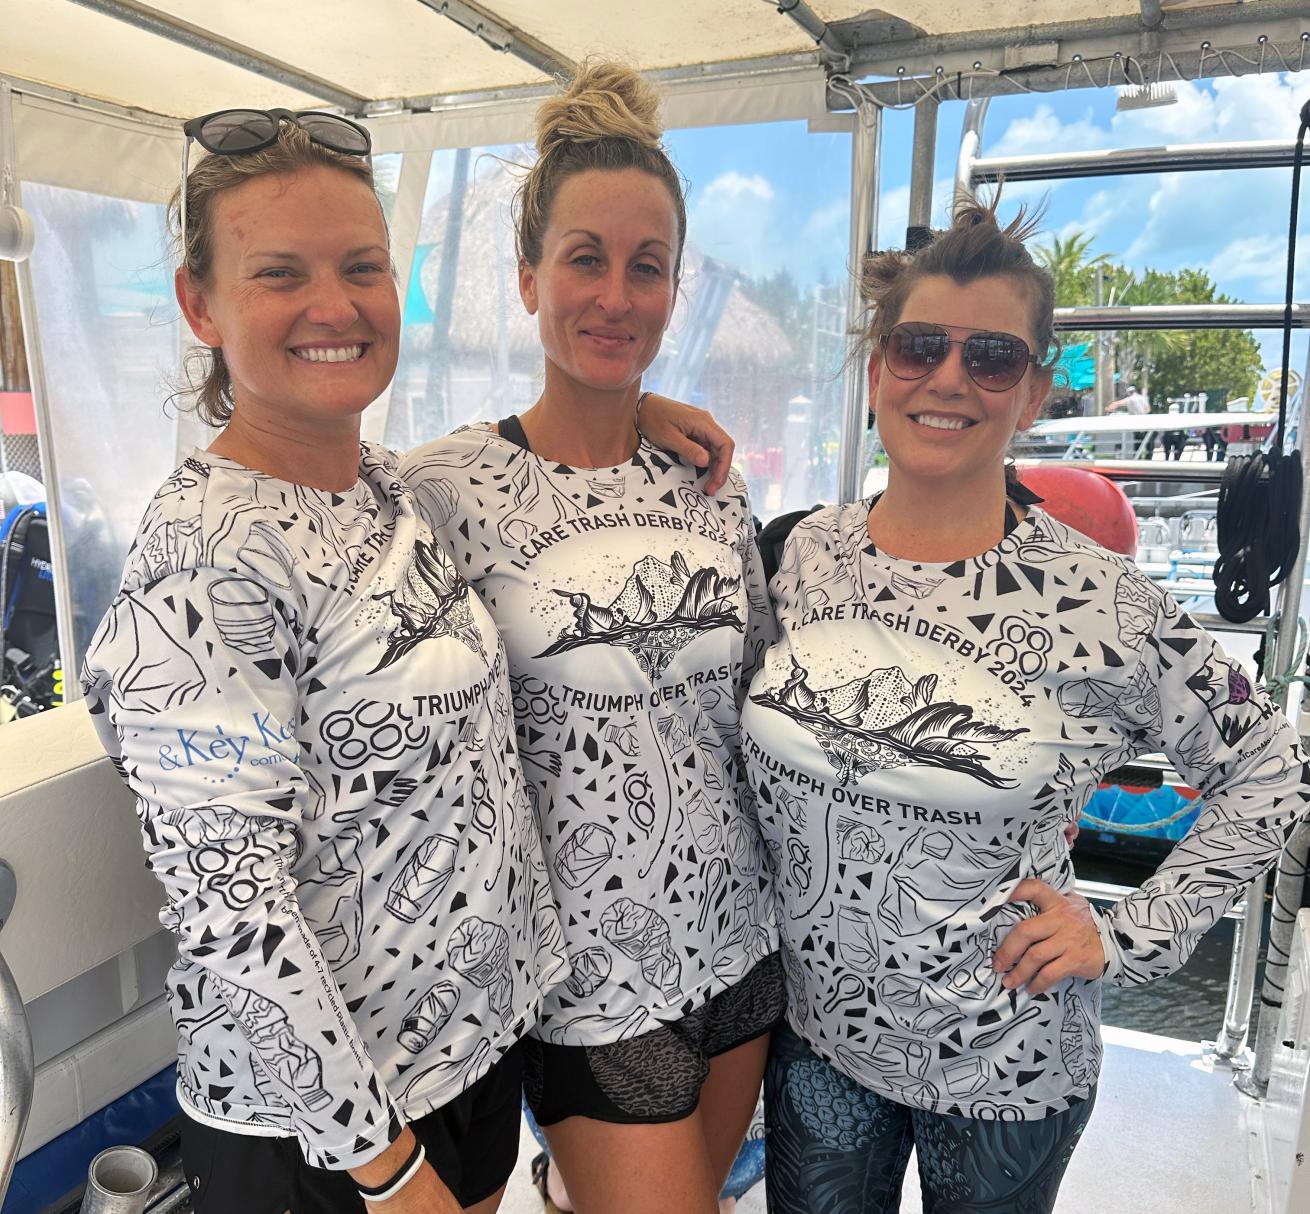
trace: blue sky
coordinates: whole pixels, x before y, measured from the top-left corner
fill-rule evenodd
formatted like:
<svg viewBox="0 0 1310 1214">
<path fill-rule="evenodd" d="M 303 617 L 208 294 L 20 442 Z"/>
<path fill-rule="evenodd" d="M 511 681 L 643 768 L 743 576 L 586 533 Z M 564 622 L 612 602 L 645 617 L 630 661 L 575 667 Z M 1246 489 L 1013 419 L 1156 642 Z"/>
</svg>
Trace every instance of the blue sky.
<svg viewBox="0 0 1310 1214">
<path fill-rule="evenodd" d="M 810 133 L 804 121 L 670 131 L 668 141 L 689 185 L 689 236 L 700 249 L 755 277 L 786 267 L 800 284 L 845 281 L 848 270 L 849 140 L 844 134 Z M 1095 235 L 1094 249 L 1136 269 L 1202 267 L 1232 296 L 1247 302 L 1281 302 L 1284 281 L 1290 169 L 1160 175 L 1017 184 L 1004 191 L 1009 203 L 1047 202 L 1046 231 L 1064 236 L 1079 230 Z M 1086 89 L 1045 95 L 998 98 L 992 102 L 984 136 L 984 155 L 1232 140 L 1291 138 L 1295 135 L 1298 108 L 1310 94 L 1310 72 L 1177 85 L 1175 105 L 1117 113 L 1117 91 Z M 879 240 L 883 247 L 902 243 L 908 198 L 913 113 L 887 110 L 884 125 Z M 106 240 L 96 254 L 108 279 L 128 277 L 126 295 L 171 295 L 151 223 Z M 965 105 L 945 102 L 939 117 L 935 222 L 945 222 Z M 1298 296 L 1310 297 L 1310 182 L 1303 191 Z M 1280 337 L 1274 330 L 1258 333 L 1268 365 L 1277 365 Z M 450 155 L 437 157 L 430 198 L 445 192 Z M 1293 345 L 1293 366 L 1304 369 L 1307 338 L 1298 334 Z"/>
<path fill-rule="evenodd" d="M 1136 269 L 1203 268 L 1231 295 L 1246 302 L 1282 302 L 1291 170 L 1259 170 L 1227 173 L 1188 173 L 1017 184 L 1004 191 L 1011 203 L 1047 201 L 1046 229 L 1063 237 L 1080 230 L 1095 236 L 1094 250 Z M 846 136 L 808 133 L 804 122 L 671 132 L 670 145 L 690 184 L 690 238 L 704 250 L 753 275 L 785 267 L 802 283 L 842 278 L 847 266 L 849 143 Z M 1177 103 L 1154 109 L 1116 112 L 1117 91 L 1085 89 L 1047 95 L 997 98 L 990 107 L 983 143 L 984 155 L 1295 137 L 1299 107 L 1310 94 L 1310 78 L 1272 74 L 1176 86 Z M 908 193 L 912 113 L 885 110 L 879 244 L 898 245 L 903 239 Z M 939 116 L 935 222 L 944 221 L 950 197 L 964 104 L 945 103 Z M 1297 288 L 1301 299 L 1310 294 L 1310 185 L 1304 181 Z M 1269 365 L 1277 361 L 1280 336 L 1268 331 L 1259 336 Z M 1304 368 L 1306 338 L 1298 337 L 1293 346 L 1293 366 Z"/>
</svg>

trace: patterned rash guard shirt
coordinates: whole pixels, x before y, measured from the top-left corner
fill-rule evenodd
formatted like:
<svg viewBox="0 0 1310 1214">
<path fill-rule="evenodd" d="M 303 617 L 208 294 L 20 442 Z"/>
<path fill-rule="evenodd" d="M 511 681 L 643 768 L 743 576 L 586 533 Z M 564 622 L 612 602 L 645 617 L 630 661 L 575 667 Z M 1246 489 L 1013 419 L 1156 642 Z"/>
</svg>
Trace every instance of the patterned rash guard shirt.
<svg viewBox="0 0 1310 1214">
<path fill-rule="evenodd" d="M 493 622 L 421 520 L 389 452 L 365 445 L 355 486 L 336 494 L 278 480 L 198 451 L 162 486 L 146 512 L 118 594 L 89 648 L 83 683 L 101 738 L 136 796 L 149 865 L 167 891 L 161 920 L 180 940 L 168 988 L 179 1039 L 178 1095 L 190 1116 L 216 1127 L 249 1134 L 296 1136 L 310 1164 L 341 1169 L 368 1161 L 409 1121 L 449 1102 L 482 1075 L 535 1019 L 543 993 L 568 971 L 536 829 L 517 767 L 504 651 Z"/>
<path fill-rule="evenodd" d="M 767 868 L 739 749 L 739 705 L 748 680 L 773 633 L 746 490 L 739 478 L 713 499 L 696 487 L 697 472 L 644 443 L 628 465 L 576 470 L 542 459 L 484 427 L 470 427 L 409 454 L 401 465 L 424 513 L 496 620 L 507 645 L 521 759 L 538 816 L 573 971 L 566 985 L 547 996 L 537 1035 L 561 1045 L 600 1045 L 636 1035 L 683 1016 L 736 981 L 777 946 Z"/>
<path fill-rule="evenodd" d="M 1067 893 L 1075 882 L 1063 828 L 1075 820 L 1105 773 L 1140 754 L 1162 750 L 1205 800 L 1198 821 L 1144 887 L 1097 917 L 1110 981 L 1143 982 L 1176 969 L 1249 881 L 1273 861 L 1308 801 L 1305 761 L 1287 721 L 1208 635 L 1134 567 L 1034 508 L 996 548 L 972 559 L 937 565 L 892 558 L 873 549 L 865 532 L 869 501 L 814 514 L 796 526 L 772 585 L 782 634 L 754 682 L 743 715 L 744 747 L 758 799 L 761 824 L 776 870 L 791 1025 L 819 1054 L 860 1084 L 907 1106 L 980 1118 L 1033 1119 L 1059 1112 L 1089 1093 L 1100 1071 L 1099 982 L 1073 978 L 1040 995 L 1005 990 L 990 963 L 999 941 L 1034 906 L 1005 901 L 1020 880 L 1034 876 Z"/>
</svg>

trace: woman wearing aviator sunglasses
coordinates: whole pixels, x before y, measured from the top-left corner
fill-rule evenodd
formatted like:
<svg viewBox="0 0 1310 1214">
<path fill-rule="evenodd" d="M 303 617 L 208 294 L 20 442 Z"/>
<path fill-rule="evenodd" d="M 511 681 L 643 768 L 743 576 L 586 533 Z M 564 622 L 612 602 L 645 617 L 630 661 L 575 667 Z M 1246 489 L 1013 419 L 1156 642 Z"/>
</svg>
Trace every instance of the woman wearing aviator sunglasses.
<svg viewBox="0 0 1310 1214">
<path fill-rule="evenodd" d="M 199 1214 L 494 1210 L 515 1158 L 519 1123 L 519 1040 L 569 969 L 538 838 L 516 759 L 504 649 L 491 618 L 420 518 L 392 453 L 360 441 L 360 416 L 394 374 L 401 321 L 385 223 L 373 186 L 366 130 L 336 115 L 242 110 L 209 115 L 185 127 L 211 154 L 188 172 L 173 206 L 182 254 L 175 285 L 184 316 L 207 350 L 197 410 L 222 433 L 168 478 L 148 507 L 116 598 L 89 649 L 83 684 L 104 741 L 136 795 L 150 865 L 167 891 L 162 921 L 177 933 L 180 952 L 169 983 L 179 1040 L 178 1092 L 186 1116 L 182 1152 Z"/>
<path fill-rule="evenodd" d="M 776 874 L 790 1011 L 773 1042 L 765 1085 L 771 1211 L 870 1214 L 896 1210 L 911 1145 L 917 1150 L 926 1211 L 1048 1211 L 1094 1101 L 1101 1054 L 1098 1026 L 1100 982 L 1143 982 L 1175 970 L 1251 879 L 1270 864 L 1309 801 L 1298 741 L 1275 707 L 1192 621 L 1131 564 L 1051 519 L 1007 475 L 1005 453 L 1016 431 L 1030 425 L 1050 387 L 1054 284 L 1027 254 L 1023 218 L 1001 230 L 991 209 L 963 202 L 951 228 L 918 254 L 875 253 L 865 267 L 871 402 L 891 466 L 884 494 L 809 516 L 792 531 L 773 588 L 782 636 L 754 681 L 743 717 L 744 745 Z M 1108 912 L 1077 897 L 1065 833 L 1106 771 L 1159 749 L 1204 796 L 1205 812 L 1151 880 Z"/>
</svg>

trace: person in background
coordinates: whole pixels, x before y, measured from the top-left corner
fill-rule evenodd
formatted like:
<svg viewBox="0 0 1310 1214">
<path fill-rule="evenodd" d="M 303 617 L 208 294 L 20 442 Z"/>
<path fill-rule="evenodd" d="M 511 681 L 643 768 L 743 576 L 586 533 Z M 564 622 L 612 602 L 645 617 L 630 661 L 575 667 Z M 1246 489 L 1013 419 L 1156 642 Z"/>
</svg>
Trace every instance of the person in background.
<svg viewBox="0 0 1310 1214">
<path fill-rule="evenodd" d="M 520 293 L 537 322 L 546 362 L 542 395 L 525 414 L 469 428 L 412 452 L 402 467 L 424 510 L 500 626 L 508 648 L 520 753 L 541 828 L 574 973 L 546 1003 L 528 1051 L 524 1091 L 578 1212 L 717 1214 L 717 1199 L 755 1108 L 770 1030 L 782 1011 L 782 984 L 766 861 L 739 752 L 739 697 L 773 631 L 746 491 L 738 475 L 715 496 L 703 493 L 695 469 L 638 436 L 642 376 L 658 352 L 676 298 L 687 222 L 681 180 L 660 144 L 656 93 L 634 71 L 614 64 L 592 64 L 538 111 L 538 159 L 517 197 Z"/>
<path fill-rule="evenodd" d="M 1150 403 L 1147 397 L 1139 391 L 1135 384 L 1129 384 L 1127 394 L 1123 397 L 1107 405 L 1107 414 L 1122 410 L 1131 416 L 1143 416 L 1150 413 Z M 1153 458 L 1155 434 L 1137 430 L 1134 434 L 1134 455 L 1142 451 L 1144 442 L 1146 443 L 1144 457 L 1148 459 Z"/>
<path fill-rule="evenodd" d="M 1142 983 L 1174 971 L 1252 880 L 1273 862 L 1310 804 L 1305 754 L 1275 705 L 1194 621 L 1127 559 L 1098 546 L 1025 501 L 1007 475 L 1006 452 L 1016 432 L 1031 425 L 1050 387 L 1054 284 L 1024 248 L 1031 227 L 1021 216 L 1002 229 L 992 207 L 962 199 L 950 228 L 917 254 L 871 253 L 864 268 L 870 393 L 890 468 L 885 493 L 806 517 L 790 535 L 772 587 L 782 634 L 753 683 L 743 715 L 743 742 L 775 875 L 790 1008 L 774 1039 L 765 1084 L 769 1205 L 774 1214 L 883 1214 L 897 1209 L 911 1147 L 917 1155 L 926 1208 L 969 1214 L 1000 1210 L 1051 1211 L 1066 1166 L 1093 1109 L 1100 1065 L 1099 996 L 1103 982 Z M 1203 796 L 1205 809 L 1156 874 L 1108 911 L 1095 909 L 1076 893 L 1066 830 L 1108 770 L 1159 749 Z"/>
</svg>

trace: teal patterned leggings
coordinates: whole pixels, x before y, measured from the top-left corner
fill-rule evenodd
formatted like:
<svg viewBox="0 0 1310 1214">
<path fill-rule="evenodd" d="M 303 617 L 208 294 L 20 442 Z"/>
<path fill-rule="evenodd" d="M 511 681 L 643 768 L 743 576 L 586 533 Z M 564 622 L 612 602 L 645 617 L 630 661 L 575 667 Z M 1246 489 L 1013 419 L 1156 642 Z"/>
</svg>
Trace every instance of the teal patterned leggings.
<svg viewBox="0 0 1310 1214">
<path fill-rule="evenodd" d="M 785 1023 L 775 1031 L 765 1076 L 766 1178 L 770 1214 L 893 1214 L 900 1209 L 901 1188 L 912 1147 L 917 1150 L 924 1214 L 1049 1214 L 1073 1150 L 1091 1114 L 1096 1092 L 1065 1111 L 1039 1120 L 1004 1122 L 925 1112 L 887 1100 L 853 1081 L 816 1054 Z"/>
</svg>

